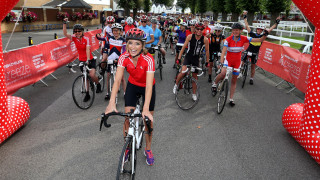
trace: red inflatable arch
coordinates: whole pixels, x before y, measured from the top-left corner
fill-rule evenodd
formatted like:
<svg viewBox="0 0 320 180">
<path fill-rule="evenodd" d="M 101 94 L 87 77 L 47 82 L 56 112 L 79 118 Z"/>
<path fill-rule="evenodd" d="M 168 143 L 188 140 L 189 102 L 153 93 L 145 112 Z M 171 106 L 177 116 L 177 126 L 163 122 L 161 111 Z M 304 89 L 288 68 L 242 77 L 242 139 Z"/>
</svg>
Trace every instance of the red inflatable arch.
<svg viewBox="0 0 320 180">
<path fill-rule="evenodd" d="M 316 161 L 320 165 L 320 47 L 319 49 L 320 43 L 320 11 L 319 13 L 320 6 L 320 2 L 317 0 L 293 0 L 293 1 L 303 13 L 313 24 L 316 28 L 315 32 L 315 36 L 311 61 L 309 72 L 309 81 L 307 86 L 307 90 L 305 96 L 304 104 L 294 104 L 288 107 L 283 114 L 282 119 L 283 125 L 287 130 L 305 149 Z"/>
<path fill-rule="evenodd" d="M 8 96 L 7 95 L 5 77 L 4 68 L 4 64 L 2 46 L 2 37 L 0 33 L 0 143 L 1 143 L 21 127 L 28 120 L 30 116 L 30 112 L 29 105 L 22 99 L 18 97 Z M 6 16 L 19 0 L 0 0 L 0 5 L 1 9 L 0 14 L 0 23 L 4 18 Z M 1 25 L 0 27 L 0 31 L 1 33 Z"/>
</svg>

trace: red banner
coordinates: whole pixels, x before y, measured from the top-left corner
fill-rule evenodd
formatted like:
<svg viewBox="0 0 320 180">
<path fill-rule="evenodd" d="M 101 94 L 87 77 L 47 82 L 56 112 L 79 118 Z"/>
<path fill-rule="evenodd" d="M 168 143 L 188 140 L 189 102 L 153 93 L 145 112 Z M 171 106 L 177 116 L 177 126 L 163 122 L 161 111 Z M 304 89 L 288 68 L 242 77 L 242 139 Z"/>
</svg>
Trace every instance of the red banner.
<svg viewBox="0 0 320 180">
<path fill-rule="evenodd" d="M 6 77 L 6 81 L 7 89 L 8 94 L 12 94 L 21 88 L 32 84 L 40 80 L 53 72 L 60 67 L 65 65 L 73 61 L 78 57 L 78 53 L 74 43 L 70 39 L 66 38 L 55 40 L 41 44 L 28 47 L 4 53 L 4 68 Z M 99 44 L 97 39 L 95 38 L 95 34 L 100 32 L 102 30 L 93 30 L 95 31 L 86 32 L 85 36 L 89 37 L 92 46 L 92 50 L 95 50 L 99 48 Z"/>
<path fill-rule="evenodd" d="M 259 55 L 259 59 L 257 65 L 267 71 L 272 73 L 293 84 L 301 91 L 305 93 L 306 91 L 308 78 L 307 74 L 309 66 L 311 59 L 311 55 L 302 53 L 295 49 L 272 43 L 268 42 L 263 42 L 263 43 L 260 49 Z"/>
</svg>

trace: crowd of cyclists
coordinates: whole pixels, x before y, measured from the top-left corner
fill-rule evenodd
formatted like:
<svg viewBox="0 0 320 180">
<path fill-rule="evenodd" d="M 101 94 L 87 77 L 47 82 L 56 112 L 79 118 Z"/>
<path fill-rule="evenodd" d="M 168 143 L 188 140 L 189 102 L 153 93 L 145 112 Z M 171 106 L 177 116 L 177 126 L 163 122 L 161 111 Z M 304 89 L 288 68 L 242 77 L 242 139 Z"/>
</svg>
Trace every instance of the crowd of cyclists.
<svg viewBox="0 0 320 180">
<path fill-rule="evenodd" d="M 96 37 L 101 43 L 102 62 L 116 62 L 117 66 L 116 76 L 111 93 L 107 92 L 105 98 L 109 102 L 105 110 L 105 114 L 113 112 L 117 112 L 116 103 L 116 97 L 121 84 L 124 92 L 125 112 L 127 113 L 134 109 L 139 95 L 143 98 L 143 104 L 142 117 L 146 116 L 153 122 L 153 113 L 155 109 L 156 93 L 156 84 L 154 76 L 155 72 L 154 48 L 159 46 L 162 56 L 162 62 L 166 65 L 166 57 L 171 55 L 175 56 L 174 67 L 180 65 L 181 69 L 177 77 L 172 77 L 175 81 L 173 88 L 173 94 L 177 92 L 179 80 L 185 76 L 185 71 L 188 65 L 199 66 L 199 57 L 201 53 L 205 54 L 205 63 L 208 69 L 208 82 L 213 84 L 208 86 L 213 92 L 217 91 L 217 85 L 219 81 L 223 79 L 226 74 L 226 67 L 232 67 L 235 69 L 241 69 L 241 65 L 247 58 L 242 58 L 242 54 L 245 42 L 250 44 L 247 50 L 257 54 L 262 43 L 268 35 L 280 22 L 279 17 L 276 22 L 268 31 L 265 26 L 257 26 L 255 32 L 250 28 L 247 19 L 246 11 L 243 15 L 245 26 L 238 22 L 234 23 L 231 27 L 232 34 L 227 38 L 223 33 L 224 27 L 220 24 L 206 18 L 201 19 L 194 16 L 148 16 L 144 15 L 134 18 L 128 17 L 121 21 L 121 23 L 116 23 L 113 16 L 107 17 L 101 34 L 97 34 Z M 89 39 L 84 36 L 84 29 L 82 25 L 78 24 L 74 25 L 73 30 L 73 35 L 67 34 L 66 25 L 67 19 L 64 20 L 63 31 L 64 35 L 74 42 L 79 54 L 79 62 L 88 62 L 90 70 L 90 76 L 96 84 L 96 93 L 101 93 L 101 86 L 95 74 L 96 61 L 92 56 Z M 155 162 L 151 149 L 152 133 L 145 135 L 146 139 L 146 145 L 145 152 L 147 165 L 151 165 Z M 234 95 L 237 81 L 240 71 L 234 71 L 232 77 L 229 104 L 235 106 Z M 253 84 L 253 80 L 255 72 L 256 56 L 251 56 L 252 63 L 250 84 Z M 126 136 L 129 125 L 127 117 L 123 127 L 123 135 Z M 108 69 L 108 63 L 104 63 L 103 72 L 98 73 L 111 73 Z M 244 26 L 249 33 L 250 37 L 242 35 Z M 129 75 L 127 83 L 124 78 L 125 69 Z M 90 98 L 89 94 L 82 100 L 87 102 Z M 192 98 L 195 102 L 198 97 L 193 94 Z M 163 44 L 167 44 L 170 46 L 165 50 Z M 216 67 L 218 71 L 213 70 L 215 64 L 220 64 Z M 197 79 L 196 72 L 192 76 Z M 213 78 L 213 71 L 216 76 Z"/>
</svg>

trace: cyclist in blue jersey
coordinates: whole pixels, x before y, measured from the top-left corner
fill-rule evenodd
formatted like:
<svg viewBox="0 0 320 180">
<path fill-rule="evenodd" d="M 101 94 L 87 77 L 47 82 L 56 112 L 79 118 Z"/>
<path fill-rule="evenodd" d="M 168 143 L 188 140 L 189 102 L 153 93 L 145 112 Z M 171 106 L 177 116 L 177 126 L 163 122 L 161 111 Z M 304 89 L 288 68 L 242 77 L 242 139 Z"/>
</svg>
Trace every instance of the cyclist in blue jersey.
<svg viewBox="0 0 320 180">
<path fill-rule="evenodd" d="M 150 28 L 147 24 L 148 19 L 146 15 L 142 15 L 141 18 L 141 23 L 142 25 L 137 28 L 140 29 L 144 31 L 146 35 L 146 39 L 147 37 L 145 44 L 145 48 L 149 50 L 151 47 L 151 43 L 155 42 L 154 41 L 154 37 L 153 33 L 152 28 Z"/>
<path fill-rule="evenodd" d="M 155 19 L 151 19 L 153 33 L 154 35 L 154 42 L 151 44 L 157 46 L 161 44 L 162 42 L 162 35 L 161 30 L 157 28 L 157 20 Z M 162 55 L 163 64 L 166 64 L 165 57 L 166 53 L 164 49 L 164 47 L 163 49 L 161 46 L 160 51 Z"/>
</svg>

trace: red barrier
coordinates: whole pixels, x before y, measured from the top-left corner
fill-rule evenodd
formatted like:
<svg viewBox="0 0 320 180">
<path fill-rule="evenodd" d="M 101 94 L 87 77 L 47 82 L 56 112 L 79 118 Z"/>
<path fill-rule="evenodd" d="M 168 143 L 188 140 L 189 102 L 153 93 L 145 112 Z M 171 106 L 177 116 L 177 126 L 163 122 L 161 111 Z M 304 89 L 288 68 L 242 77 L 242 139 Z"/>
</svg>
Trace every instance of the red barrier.
<svg viewBox="0 0 320 180">
<path fill-rule="evenodd" d="M 40 80 L 53 72 L 60 67 L 65 65 L 71 62 L 78 57 L 77 49 L 72 41 L 66 38 L 55 40 L 41 44 L 28 47 L 8 52 L 4 54 L 4 67 L 6 76 L 6 80 L 7 90 L 8 94 L 12 94 L 21 88 L 32 84 Z M 95 38 L 95 34 L 100 32 L 102 30 L 93 30 L 95 31 L 86 32 L 85 36 L 89 37 L 92 45 L 92 50 L 95 50 L 99 48 L 99 44 L 97 39 Z"/>
<path fill-rule="evenodd" d="M 301 53 L 297 50 L 289 47 L 285 47 L 280 45 L 268 42 L 264 42 L 260 49 L 259 55 L 259 59 L 257 65 L 267 71 L 272 73 L 293 84 L 301 91 L 305 93 L 307 88 L 307 78 L 308 80 L 307 74 L 311 58 L 311 55 Z"/>
</svg>

